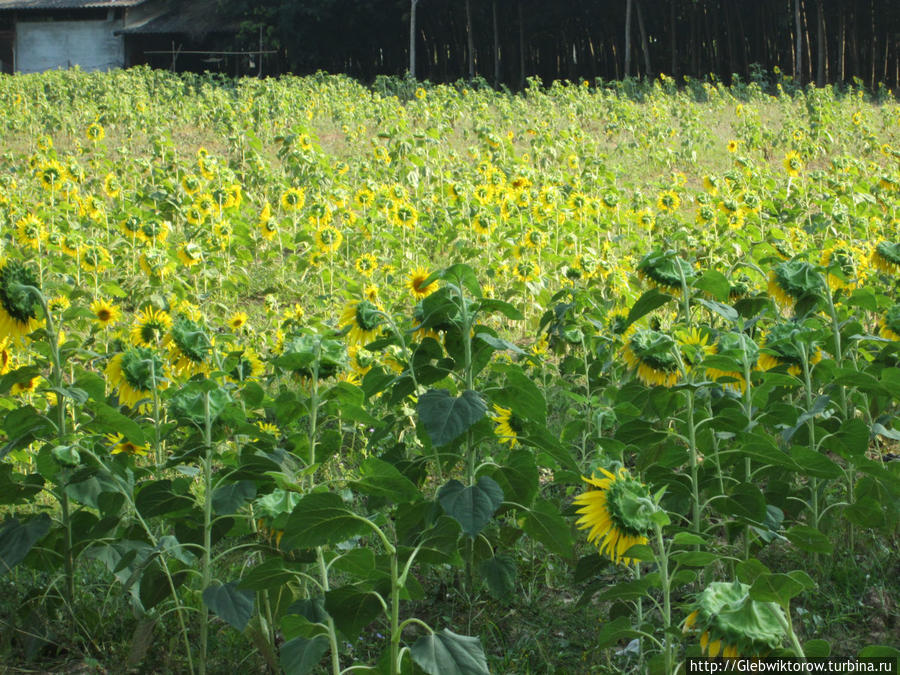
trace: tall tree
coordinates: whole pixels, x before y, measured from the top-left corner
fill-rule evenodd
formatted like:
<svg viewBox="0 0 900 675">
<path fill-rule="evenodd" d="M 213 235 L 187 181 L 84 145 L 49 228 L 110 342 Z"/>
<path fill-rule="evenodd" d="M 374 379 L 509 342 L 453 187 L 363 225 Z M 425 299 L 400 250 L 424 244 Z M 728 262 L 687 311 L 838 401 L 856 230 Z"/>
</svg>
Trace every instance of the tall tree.
<svg viewBox="0 0 900 675">
<path fill-rule="evenodd" d="M 409 74 L 412 79 L 416 79 L 416 11 L 419 0 L 410 0 L 409 42 Z"/>
<path fill-rule="evenodd" d="M 624 57 L 624 77 L 627 78 L 631 76 L 631 31 L 633 0 L 626 0 L 625 40 L 625 44 L 624 48 L 625 52 Z"/>
<path fill-rule="evenodd" d="M 794 0 L 794 11 L 795 37 L 796 41 L 795 48 L 794 77 L 795 81 L 798 85 L 802 83 L 802 32 L 800 0 Z"/>
</svg>

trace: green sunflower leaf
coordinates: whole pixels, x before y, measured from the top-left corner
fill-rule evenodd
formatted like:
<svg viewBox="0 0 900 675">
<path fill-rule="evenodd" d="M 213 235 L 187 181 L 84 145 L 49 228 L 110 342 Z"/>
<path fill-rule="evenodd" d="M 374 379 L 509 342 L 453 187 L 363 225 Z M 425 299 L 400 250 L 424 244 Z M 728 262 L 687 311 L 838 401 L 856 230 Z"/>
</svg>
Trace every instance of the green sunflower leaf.
<svg viewBox="0 0 900 675">
<path fill-rule="evenodd" d="M 18 519 L 14 518 L 5 521 L 0 527 L 0 575 L 5 574 L 22 561 L 35 544 L 45 536 L 50 528 L 50 518 L 47 514 L 43 513 L 22 523 Z"/>
<path fill-rule="evenodd" d="M 487 408 L 479 393 L 472 390 L 466 390 L 458 397 L 453 397 L 446 389 L 432 389 L 419 397 L 417 408 L 418 415 L 433 445 L 439 447 L 452 442 L 485 416 Z"/>
<path fill-rule="evenodd" d="M 203 601 L 211 611 L 239 631 L 245 628 L 253 612 L 255 601 L 255 593 L 251 591 L 239 590 L 237 580 L 223 584 L 216 580 L 202 592 Z"/>
<path fill-rule="evenodd" d="M 623 331 L 644 316 L 674 299 L 673 296 L 661 293 L 657 289 L 653 288 L 642 294 L 632 307 L 626 319 L 625 324 L 622 328 Z"/>
<path fill-rule="evenodd" d="M 570 524 L 563 518 L 558 509 L 550 502 L 540 499 L 534 506 L 526 512 L 520 524 L 523 530 L 531 537 L 541 543 L 553 552 L 566 558 L 574 558 L 574 539 L 572 535 Z"/>
<path fill-rule="evenodd" d="M 409 650 L 414 662 L 430 675 L 488 675 L 489 671 L 481 643 L 478 638 L 459 635 L 447 629 L 443 629 L 440 633 L 433 633 L 419 638 Z"/>
<path fill-rule="evenodd" d="M 297 503 L 287 521 L 281 545 L 287 550 L 294 548 L 309 548 L 336 544 L 368 531 L 369 527 L 365 522 L 344 506 L 342 499 L 335 493 L 322 492 L 308 494 Z"/>
<path fill-rule="evenodd" d="M 487 524 L 502 503 L 504 498 L 503 491 L 496 481 L 486 476 L 481 476 L 474 485 L 466 486 L 454 479 L 445 484 L 438 492 L 438 500 L 445 512 L 459 522 L 463 531 L 474 539 Z"/>
<path fill-rule="evenodd" d="M 328 637 L 324 635 L 318 635 L 310 639 L 302 637 L 297 637 L 286 642 L 280 647 L 280 664 L 286 675 L 307 675 L 315 670 L 324 655 L 329 651 L 330 645 Z"/>
</svg>

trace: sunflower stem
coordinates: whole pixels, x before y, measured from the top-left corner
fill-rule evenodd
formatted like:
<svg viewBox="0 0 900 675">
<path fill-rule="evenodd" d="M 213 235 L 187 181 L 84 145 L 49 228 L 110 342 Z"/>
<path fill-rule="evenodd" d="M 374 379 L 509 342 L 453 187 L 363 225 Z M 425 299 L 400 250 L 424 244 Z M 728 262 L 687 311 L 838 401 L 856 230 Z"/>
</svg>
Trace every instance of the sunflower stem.
<svg viewBox="0 0 900 675">
<path fill-rule="evenodd" d="M 204 508 L 203 549 L 201 566 L 202 582 L 202 593 L 210 585 L 211 577 L 211 540 L 212 506 L 212 422 L 209 401 L 209 391 L 203 395 L 204 411 L 204 419 L 203 438 L 205 453 L 203 460 L 204 486 Z M 208 649 L 209 615 L 208 609 L 205 604 L 201 607 L 200 618 L 200 651 L 198 668 L 200 675 L 205 675 L 207 664 Z"/>
<path fill-rule="evenodd" d="M 668 570 L 668 554 L 663 537 L 662 526 L 656 521 L 654 524 L 658 549 L 657 558 L 660 569 L 660 577 L 663 599 L 663 648 L 665 663 L 665 673 L 671 673 L 673 656 L 672 651 L 672 641 L 670 636 L 671 620 L 671 596 L 670 581 Z"/>
<path fill-rule="evenodd" d="M 340 655 L 334 622 L 331 616 L 327 616 L 328 637 L 330 645 L 332 673 L 334 675 L 340 675 L 341 671 L 340 664 Z M 324 558 L 323 550 L 321 546 L 316 547 L 317 561 L 320 573 L 321 587 L 322 592 L 326 594 L 329 590 L 328 571 Z"/>
</svg>

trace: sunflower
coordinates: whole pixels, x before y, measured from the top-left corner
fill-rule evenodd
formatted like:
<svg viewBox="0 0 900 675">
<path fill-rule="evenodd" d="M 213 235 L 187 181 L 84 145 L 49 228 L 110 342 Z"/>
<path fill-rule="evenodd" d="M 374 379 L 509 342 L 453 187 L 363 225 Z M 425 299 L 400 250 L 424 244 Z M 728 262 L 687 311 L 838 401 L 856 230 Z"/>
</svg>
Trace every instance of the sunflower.
<svg viewBox="0 0 900 675">
<path fill-rule="evenodd" d="M 202 184 L 200 178 L 191 173 L 187 173 L 182 176 L 180 183 L 183 190 L 190 196 L 192 196 L 200 191 Z"/>
<path fill-rule="evenodd" d="M 11 387 L 10 394 L 14 396 L 27 395 L 35 393 L 37 387 L 43 379 L 40 375 L 36 375 L 24 381 L 14 383 Z"/>
<path fill-rule="evenodd" d="M 166 311 L 155 309 L 151 306 L 147 306 L 137 315 L 137 319 L 130 331 L 131 338 L 134 345 L 140 347 L 153 347 L 160 343 L 165 337 L 172 325 L 172 319 Z"/>
<path fill-rule="evenodd" d="M 679 381 L 679 373 L 678 360 L 675 352 L 676 344 L 673 338 L 669 336 L 650 329 L 644 329 L 630 334 L 623 347 L 623 357 L 628 366 L 637 370 L 638 378 L 648 386 L 657 386 L 672 387 Z"/>
<path fill-rule="evenodd" d="M 804 167 L 802 159 L 797 151 L 792 151 L 787 153 L 784 159 L 783 164 L 789 177 L 795 177 L 799 176 Z"/>
<path fill-rule="evenodd" d="M 379 286 L 376 284 L 367 284 L 363 289 L 363 295 L 365 299 L 373 303 L 377 303 L 379 296 Z"/>
<path fill-rule="evenodd" d="M 37 174 L 43 188 L 51 192 L 59 189 L 68 177 L 66 169 L 57 160 L 52 160 L 39 167 Z"/>
<path fill-rule="evenodd" d="M 829 287 L 835 290 L 840 289 L 854 289 L 857 283 L 857 279 L 861 276 L 858 263 L 860 257 L 852 245 L 841 243 L 825 250 L 820 260 L 820 265 L 827 269 L 827 280 Z"/>
<path fill-rule="evenodd" d="M 347 331 L 347 338 L 350 345 L 365 345 L 373 341 L 380 332 L 383 321 L 380 308 L 367 299 L 348 303 L 342 312 L 339 322 L 339 326 Z"/>
<path fill-rule="evenodd" d="M 494 431 L 500 442 L 508 444 L 512 448 L 516 447 L 519 442 L 519 437 L 523 431 L 521 423 L 513 413 L 511 409 L 494 404 L 493 406 L 495 414 L 491 418 L 496 424 Z"/>
<path fill-rule="evenodd" d="M 786 365 L 790 374 L 797 376 L 802 372 L 802 354 L 798 344 L 799 340 L 806 342 L 809 366 L 816 365 L 822 358 L 822 353 L 817 340 L 812 336 L 804 333 L 803 329 L 792 323 L 786 322 L 772 326 L 762 340 L 757 365 L 760 370 L 767 370 Z"/>
<path fill-rule="evenodd" d="M 111 199 L 115 199 L 119 197 L 121 193 L 121 184 L 115 173 L 110 172 L 104 177 L 103 188 L 105 195 Z"/>
<path fill-rule="evenodd" d="M 895 341 L 900 341 L 900 303 L 892 306 L 879 321 L 880 333 L 882 337 Z"/>
<path fill-rule="evenodd" d="M 12 352 L 9 339 L 5 337 L 0 340 L 0 375 L 3 375 L 9 372 L 12 364 Z"/>
<path fill-rule="evenodd" d="M 768 287 L 769 294 L 783 311 L 789 310 L 799 302 L 815 298 L 821 288 L 822 279 L 815 267 L 804 261 L 793 260 L 781 263 L 771 270 L 769 274 Z"/>
<path fill-rule="evenodd" d="M 16 224 L 17 240 L 20 246 L 37 250 L 41 248 L 42 242 L 46 241 L 48 236 L 41 220 L 33 214 L 29 214 L 19 219 Z"/>
<path fill-rule="evenodd" d="M 174 270 L 174 264 L 169 261 L 166 252 L 161 249 L 151 249 L 143 251 L 139 259 L 139 265 L 142 271 L 150 278 L 162 280 L 169 276 Z"/>
<path fill-rule="evenodd" d="M 372 206 L 375 198 L 374 192 L 367 188 L 362 188 L 354 194 L 353 202 L 356 207 L 363 210 L 367 209 Z"/>
<path fill-rule="evenodd" d="M 7 260 L 0 268 L 0 340 L 7 337 L 22 338 L 40 327 L 41 323 L 38 319 L 36 310 L 37 304 L 34 300 L 34 295 L 30 288 L 39 289 L 39 281 L 32 271 L 18 260 Z"/>
<path fill-rule="evenodd" d="M 105 136 L 105 128 L 97 122 L 93 122 L 85 129 L 85 135 L 87 139 L 95 143 L 97 143 L 103 140 Z"/>
<path fill-rule="evenodd" d="M 706 376 L 718 383 L 725 389 L 735 393 L 744 393 L 747 384 L 743 373 L 739 369 L 745 357 L 751 365 L 751 370 L 756 365 L 759 355 L 759 349 L 750 337 L 742 333 L 734 332 L 728 332 L 720 335 L 710 353 L 730 359 L 730 363 L 723 359 L 711 361 L 714 365 L 707 366 L 705 370 Z"/>
<path fill-rule="evenodd" d="M 377 268 L 378 264 L 376 256 L 370 253 L 364 253 L 355 260 L 355 269 L 366 278 L 370 278 Z"/>
<path fill-rule="evenodd" d="M 177 256 L 184 266 L 189 267 L 189 268 L 201 262 L 203 258 L 203 252 L 199 244 L 195 242 L 185 242 L 177 249 Z"/>
<path fill-rule="evenodd" d="M 600 468 L 602 477 L 581 478 L 594 488 L 576 497 L 574 503 L 580 507 L 577 512 L 581 517 L 575 522 L 579 529 L 588 529 L 587 540 L 598 547 L 600 553 L 609 556 L 615 563 L 628 565 L 636 561 L 623 555 L 634 545 L 646 544 L 653 525 L 651 516 L 657 509 L 651 498 L 647 487 L 632 477 L 623 466 L 615 474 Z"/>
<path fill-rule="evenodd" d="M 149 444 L 138 445 L 124 438 L 120 432 L 115 434 L 107 434 L 106 439 L 110 446 L 110 450 L 111 454 L 123 454 L 145 456 L 149 453 Z"/>
<path fill-rule="evenodd" d="M 331 225 L 324 225 L 316 231 L 315 239 L 318 250 L 324 253 L 333 253 L 339 248 L 342 242 L 343 238 L 341 233 L 338 229 Z"/>
<path fill-rule="evenodd" d="M 188 378 L 201 373 L 205 374 L 209 372 L 208 357 L 213 342 L 206 334 L 201 326 L 195 321 L 186 317 L 179 317 L 173 323 L 165 342 L 173 371 L 176 376 Z"/>
<path fill-rule="evenodd" d="M 732 139 L 728 141 L 726 148 L 729 153 L 732 154 L 736 153 L 740 145 L 740 141 Z"/>
<path fill-rule="evenodd" d="M 404 202 L 397 205 L 393 212 L 393 220 L 396 225 L 410 230 L 414 229 L 418 220 L 418 212 L 409 202 Z"/>
<path fill-rule="evenodd" d="M 232 314 L 229 318 L 227 322 L 228 327 L 233 331 L 236 332 L 241 330 L 247 322 L 248 316 L 246 312 L 239 311 Z"/>
<path fill-rule="evenodd" d="M 682 289 L 682 278 L 689 287 L 697 275 L 690 265 L 673 251 L 659 252 L 650 252 L 642 258 L 637 267 L 638 276 L 659 289 L 672 293 L 680 293 Z"/>
<path fill-rule="evenodd" d="M 544 246 L 545 240 L 543 232 L 535 228 L 531 228 L 526 233 L 522 241 L 523 245 L 529 248 L 540 249 Z"/>
<path fill-rule="evenodd" d="M 658 210 L 664 213 L 673 213 L 680 207 L 681 201 L 677 193 L 671 190 L 668 190 L 663 192 L 658 196 L 656 204 Z"/>
<path fill-rule="evenodd" d="M 280 198 L 280 204 L 285 211 L 298 211 L 303 208 L 305 201 L 305 191 L 299 188 L 291 187 L 284 191 Z"/>
<path fill-rule="evenodd" d="M 883 241 L 876 245 L 872 252 L 871 256 L 872 264 L 881 272 L 887 275 L 900 275 L 900 243 L 894 243 Z"/>
<path fill-rule="evenodd" d="M 699 632 L 702 652 L 712 658 L 719 656 L 727 658 L 764 656 L 780 646 L 785 636 L 784 626 L 787 622 L 782 609 L 774 602 L 761 602 L 751 599 L 749 593 L 750 585 L 734 582 L 713 582 L 697 596 L 684 623 L 684 632 Z"/>
<path fill-rule="evenodd" d="M 255 350 L 250 347 L 236 349 L 234 348 L 229 348 L 229 361 L 233 360 L 234 366 L 228 369 L 228 379 L 233 382 L 244 382 L 257 379 L 262 375 L 265 369 L 264 365 Z"/>
<path fill-rule="evenodd" d="M 541 270 L 537 262 L 532 260 L 520 259 L 515 265 L 512 270 L 515 277 L 522 282 L 531 282 L 539 280 L 541 275 Z"/>
<path fill-rule="evenodd" d="M 119 307 L 103 299 L 97 299 L 89 305 L 90 310 L 94 315 L 101 328 L 107 328 L 119 321 L 122 315 Z"/>
<path fill-rule="evenodd" d="M 426 285 L 425 283 L 431 274 L 423 267 L 417 267 L 409 276 L 407 282 L 407 287 L 417 300 L 424 298 L 437 290 L 438 286 L 436 279 Z"/>
<path fill-rule="evenodd" d="M 110 384 L 117 389 L 120 403 L 143 412 L 149 409 L 149 403 L 141 403 L 151 397 L 154 390 L 165 389 L 168 385 L 166 380 L 163 361 L 155 350 L 147 347 L 132 347 L 126 351 L 118 354 L 111 359 L 105 371 Z"/>
</svg>

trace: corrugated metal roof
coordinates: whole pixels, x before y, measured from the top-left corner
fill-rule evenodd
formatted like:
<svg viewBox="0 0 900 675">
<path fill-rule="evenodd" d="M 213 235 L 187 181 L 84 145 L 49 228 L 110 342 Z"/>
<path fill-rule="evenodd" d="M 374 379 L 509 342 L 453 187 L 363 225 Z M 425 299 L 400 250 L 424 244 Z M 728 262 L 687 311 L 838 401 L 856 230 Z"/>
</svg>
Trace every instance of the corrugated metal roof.
<svg viewBox="0 0 900 675">
<path fill-rule="evenodd" d="M 213 0 L 197 0 L 193 2 L 185 2 L 180 4 L 177 9 L 134 23 L 126 25 L 118 34 L 189 34 L 194 35 L 218 32 L 232 33 L 239 31 L 239 25 L 235 22 L 226 20 L 217 10 L 217 3 Z"/>
<path fill-rule="evenodd" d="M 0 0 L 0 11 L 5 10 L 49 10 L 58 9 L 62 10 L 81 9 L 98 9 L 137 6 L 146 0 Z"/>
</svg>

